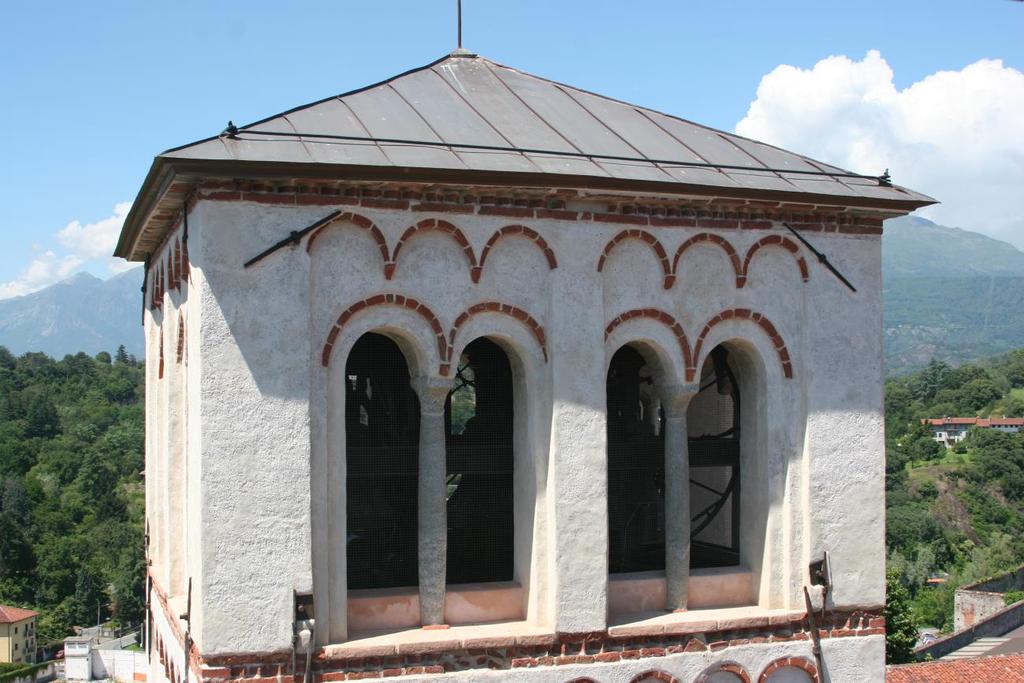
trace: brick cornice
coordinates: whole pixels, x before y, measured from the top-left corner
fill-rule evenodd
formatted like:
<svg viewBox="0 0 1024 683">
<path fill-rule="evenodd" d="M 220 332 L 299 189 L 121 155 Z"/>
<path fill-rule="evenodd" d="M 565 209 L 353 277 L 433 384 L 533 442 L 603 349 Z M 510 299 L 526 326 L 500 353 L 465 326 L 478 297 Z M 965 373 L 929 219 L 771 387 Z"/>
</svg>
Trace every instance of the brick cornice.
<svg viewBox="0 0 1024 683">
<path fill-rule="evenodd" d="M 773 221 L 788 221 L 796 230 L 851 235 L 881 235 L 883 218 L 899 214 L 854 207 L 840 207 L 753 200 L 692 198 L 682 199 L 634 198 L 624 202 L 622 197 L 602 198 L 566 189 L 510 190 L 501 192 L 491 187 L 450 187 L 344 183 L 333 181 L 301 181 L 278 183 L 259 181 L 233 180 L 229 181 L 207 181 L 199 185 L 198 198 L 213 201 L 244 201 L 274 205 L 315 206 L 355 206 L 462 215 L 472 214 L 523 219 L 548 219 L 568 221 L 587 221 L 638 226 L 742 230 L 765 230 L 771 228 Z M 575 203 L 586 204 L 586 208 L 572 208 Z"/>
</svg>

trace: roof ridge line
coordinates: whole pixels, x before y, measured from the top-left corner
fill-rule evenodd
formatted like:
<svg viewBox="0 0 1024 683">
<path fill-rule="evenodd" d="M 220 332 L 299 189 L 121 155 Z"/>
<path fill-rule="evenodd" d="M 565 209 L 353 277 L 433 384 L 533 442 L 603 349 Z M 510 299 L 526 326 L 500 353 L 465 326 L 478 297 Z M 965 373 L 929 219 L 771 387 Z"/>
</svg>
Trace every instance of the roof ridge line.
<svg viewBox="0 0 1024 683">
<path fill-rule="evenodd" d="M 293 113 L 325 103 L 335 99 L 341 99 L 374 88 L 390 84 L 392 81 L 417 72 L 429 69 L 449 59 L 453 58 L 453 54 L 447 54 L 425 65 L 413 68 L 374 83 L 291 108 L 282 112 L 277 113 L 238 127 L 239 131 L 259 125 L 280 117 L 285 117 Z M 157 156 L 164 155 L 219 138 L 221 133 L 161 151 Z"/>
</svg>

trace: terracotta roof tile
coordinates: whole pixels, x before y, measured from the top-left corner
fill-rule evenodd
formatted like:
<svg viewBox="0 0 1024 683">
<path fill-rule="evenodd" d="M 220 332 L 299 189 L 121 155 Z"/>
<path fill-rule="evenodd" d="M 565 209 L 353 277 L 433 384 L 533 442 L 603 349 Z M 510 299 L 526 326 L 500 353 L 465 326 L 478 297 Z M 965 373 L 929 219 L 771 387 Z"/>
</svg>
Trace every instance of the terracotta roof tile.
<svg viewBox="0 0 1024 683">
<path fill-rule="evenodd" d="M 0 623 L 13 623 L 22 621 L 39 615 L 34 611 L 15 607 L 0 605 Z"/>
<path fill-rule="evenodd" d="M 887 667 L 886 683 L 961 683 L 967 681 L 990 681 L 1002 683 L 1024 683 L 1024 653 L 1013 655 L 974 658 L 948 661 L 944 660 Z"/>
</svg>

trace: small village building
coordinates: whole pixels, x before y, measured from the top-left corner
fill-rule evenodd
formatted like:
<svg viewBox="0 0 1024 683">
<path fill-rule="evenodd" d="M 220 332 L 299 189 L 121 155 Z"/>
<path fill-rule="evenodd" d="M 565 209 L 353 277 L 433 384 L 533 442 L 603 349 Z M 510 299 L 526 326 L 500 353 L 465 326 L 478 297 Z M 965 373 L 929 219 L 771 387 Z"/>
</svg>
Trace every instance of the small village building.
<svg viewBox="0 0 1024 683">
<path fill-rule="evenodd" d="M 884 477 L 881 249 L 882 221 L 934 202 L 924 195 L 751 140 L 540 78 L 461 50 L 422 68 L 158 155 L 125 223 L 116 254 L 146 264 L 147 416 L 146 477 L 150 676 L 155 683 L 248 678 L 326 680 L 402 676 L 407 680 L 628 681 L 866 681 L 884 677 Z"/>
<path fill-rule="evenodd" d="M 17 607 L 0 605 L 0 662 L 9 663 L 21 663 L 30 664 L 35 662 L 36 644 L 36 620 L 38 613 L 34 611 Z"/>
<path fill-rule="evenodd" d="M 963 440 L 972 428 L 985 429 L 991 429 L 1005 433 L 1019 433 L 1024 427 L 1024 418 L 993 417 L 989 418 L 946 417 L 935 419 L 925 419 L 921 421 L 930 431 L 934 440 L 949 448 Z"/>
</svg>

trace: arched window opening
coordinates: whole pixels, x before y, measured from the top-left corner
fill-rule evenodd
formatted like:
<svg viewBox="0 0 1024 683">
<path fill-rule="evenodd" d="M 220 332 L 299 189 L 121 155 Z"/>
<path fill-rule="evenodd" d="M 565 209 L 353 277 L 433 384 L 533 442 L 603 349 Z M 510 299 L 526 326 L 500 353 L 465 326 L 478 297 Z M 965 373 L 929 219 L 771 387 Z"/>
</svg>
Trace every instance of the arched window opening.
<svg viewBox="0 0 1024 683">
<path fill-rule="evenodd" d="M 653 393 L 653 381 L 644 359 L 635 349 L 627 346 L 622 348 L 613 356 L 607 376 L 607 432 L 609 573 L 619 573 L 665 569 L 665 469 L 663 417 Z"/>
<path fill-rule="evenodd" d="M 418 581 L 417 546 L 419 407 L 417 396 L 410 385 L 410 375 L 405 358 L 396 344 L 385 336 L 368 332 L 355 343 L 346 366 L 346 449 L 347 471 L 346 497 L 347 521 L 347 575 L 349 589 L 384 588 L 416 585 Z"/>
<path fill-rule="evenodd" d="M 445 408 L 448 491 L 447 510 L 447 583 L 454 584 L 513 580 L 514 531 L 513 484 L 513 395 L 512 370 L 507 355 L 496 343 L 481 337 L 467 346 L 459 361 L 454 388 L 448 397 Z"/>
<path fill-rule="evenodd" d="M 740 401 L 739 388 L 727 348 L 721 345 L 712 350 L 701 374 L 699 391 L 689 405 L 687 419 L 690 478 L 691 540 L 691 566 L 697 568 L 739 565 L 740 495 Z"/>
</svg>

